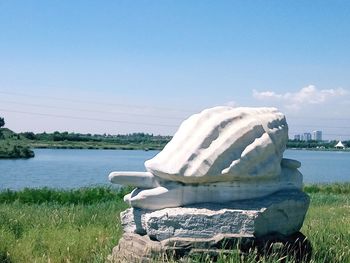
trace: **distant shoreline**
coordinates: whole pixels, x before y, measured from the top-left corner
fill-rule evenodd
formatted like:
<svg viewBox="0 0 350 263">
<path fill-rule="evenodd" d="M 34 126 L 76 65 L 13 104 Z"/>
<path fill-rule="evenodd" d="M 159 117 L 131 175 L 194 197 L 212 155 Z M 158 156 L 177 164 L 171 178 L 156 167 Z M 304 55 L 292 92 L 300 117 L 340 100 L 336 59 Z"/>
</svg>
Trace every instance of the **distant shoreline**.
<svg viewBox="0 0 350 263">
<path fill-rule="evenodd" d="M 146 151 L 151 150 L 162 150 L 165 146 L 172 138 L 172 136 L 166 136 L 143 133 L 137 133 L 121 135 L 121 134 L 116 135 L 102 134 L 104 135 L 94 134 L 86 134 L 62 132 L 45 133 L 38 133 L 36 134 L 32 132 L 16 133 L 7 128 L 1 128 L 0 147 L 0 158 L 4 159 L 29 158 L 34 157 L 34 153 L 30 149 L 93 149 L 116 150 L 142 150 Z M 294 150 L 327 151 L 349 152 L 350 148 L 338 149 L 333 148 L 337 141 L 328 142 L 304 141 L 288 140 L 287 145 L 287 149 Z M 350 140 L 343 145 L 350 146 Z"/>
<path fill-rule="evenodd" d="M 34 143 L 29 146 L 33 149 L 74 149 L 95 150 L 142 150 L 146 151 L 153 150 L 161 150 L 165 147 L 164 146 L 160 146 L 142 147 L 142 145 L 108 145 L 109 144 L 103 145 L 89 145 L 81 144 L 83 145 L 75 144 L 77 145 L 67 144 L 38 144 Z"/>
<path fill-rule="evenodd" d="M 34 157 L 34 152 L 30 149 L 94 149 L 117 150 L 142 150 L 146 151 L 151 150 L 161 150 L 170 140 L 172 136 L 164 136 L 141 133 L 136 133 L 124 135 L 108 135 L 84 134 L 63 132 L 45 133 L 35 134 L 32 132 L 16 133 L 7 128 L 0 128 L 0 159 L 17 159 Z"/>
<path fill-rule="evenodd" d="M 18 150 L 6 150 L 0 149 L 0 159 L 27 159 L 35 157 L 35 155 L 32 149 L 27 148 L 23 147 Z"/>
<path fill-rule="evenodd" d="M 29 146 L 33 149 L 74 149 L 95 150 L 136 150 L 153 151 L 151 150 L 161 151 L 164 147 L 164 146 L 144 148 L 142 146 L 138 145 L 116 145 L 118 146 L 109 145 L 103 146 L 105 145 L 91 146 L 84 145 L 58 144 L 53 145 L 45 144 L 33 144 Z M 287 148 L 285 149 L 292 150 L 310 151 L 331 152 L 350 152 L 350 148 L 342 149 L 329 149 L 307 148 Z"/>
</svg>

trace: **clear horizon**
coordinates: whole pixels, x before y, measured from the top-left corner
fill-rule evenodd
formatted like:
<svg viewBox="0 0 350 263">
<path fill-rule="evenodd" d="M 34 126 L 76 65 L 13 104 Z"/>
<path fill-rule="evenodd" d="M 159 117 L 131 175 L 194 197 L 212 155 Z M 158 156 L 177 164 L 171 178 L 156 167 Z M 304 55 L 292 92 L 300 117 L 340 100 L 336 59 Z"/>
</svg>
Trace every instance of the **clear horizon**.
<svg viewBox="0 0 350 263">
<path fill-rule="evenodd" d="M 16 131 L 51 132 L 56 130 L 70 132 L 120 134 L 139 132 L 167 135 L 173 135 L 182 120 L 204 108 L 221 105 L 242 106 L 273 106 L 281 110 L 287 117 L 290 139 L 296 134 L 321 130 L 325 139 L 350 140 L 350 48 L 350 3 L 342 1 L 292 2 L 262 1 L 106 1 L 102 3 L 95 1 L 15 1 L 0 1 L 0 116 L 5 118 L 7 127 Z"/>
</svg>

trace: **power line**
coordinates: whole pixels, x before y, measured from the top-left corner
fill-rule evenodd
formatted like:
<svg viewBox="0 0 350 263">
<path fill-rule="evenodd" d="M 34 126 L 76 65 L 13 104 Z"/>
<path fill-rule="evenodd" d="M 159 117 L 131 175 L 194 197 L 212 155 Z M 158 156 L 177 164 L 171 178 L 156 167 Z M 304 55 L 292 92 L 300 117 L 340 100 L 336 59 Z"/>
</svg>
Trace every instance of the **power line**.
<svg viewBox="0 0 350 263">
<path fill-rule="evenodd" d="M 158 127 L 170 127 L 175 128 L 173 127 L 178 127 L 178 125 L 164 124 L 154 123 L 136 122 L 119 120 L 109 119 L 105 119 L 93 118 L 74 116 L 61 115 L 53 114 L 42 113 L 32 112 L 27 112 L 15 110 L 5 109 L 0 109 L 0 111 L 16 113 L 29 115 L 33 115 L 47 117 L 51 117 L 67 119 L 85 120 L 90 121 L 106 122 L 119 123 L 137 125 L 142 125 Z M 324 133 L 322 134 L 325 136 L 335 136 L 350 137 L 350 135 L 348 134 L 325 133 Z M 333 127 L 336 128 L 340 128 L 338 127 Z"/>
<path fill-rule="evenodd" d="M 138 113 L 134 113 L 118 111 L 102 111 L 98 110 L 82 109 L 67 107 L 56 106 L 39 104 L 25 103 L 12 101 L 0 100 L 0 102 L 13 104 L 18 105 L 23 105 L 37 107 L 44 108 L 48 108 L 64 110 L 69 110 L 85 112 L 98 113 L 117 114 L 129 115 L 136 116 L 140 116 L 156 118 L 169 119 L 182 120 L 185 118 L 175 117 L 170 117 L 158 115 L 146 114 Z"/>
<path fill-rule="evenodd" d="M 87 120 L 92 121 L 107 122 L 120 123 L 136 125 L 144 125 L 158 127 L 156 126 L 169 127 L 178 127 L 178 125 L 162 124 L 156 123 L 158 124 L 153 123 L 133 122 L 129 121 L 117 120 L 105 119 L 91 118 L 74 116 L 60 115 L 52 114 L 40 113 L 32 112 L 28 112 L 13 110 L 4 109 L 0 109 L 0 111 L 10 112 L 23 114 L 50 117 L 63 118 L 70 119 Z"/>
<path fill-rule="evenodd" d="M 177 108 L 161 107 L 153 106 L 139 105 L 116 103 L 107 103 L 94 101 L 73 99 L 58 97 L 45 96 L 21 93 L 4 91 L 0 91 L 0 94 L 12 95 L 24 97 L 38 98 L 42 98 L 51 100 L 66 101 L 77 103 L 85 103 L 98 105 L 111 106 L 117 106 L 129 108 L 136 108 L 144 110 L 146 109 L 161 110 L 175 111 L 180 112 L 193 113 L 198 111 L 194 109 L 193 110 L 181 108 Z M 60 107 L 49 105 L 41 105 L 37 104 L 21 103 L 10 101 L 2 101 L 5 102 L 17 104 L 32 106 L 53 108 L 62 109 L 82 111 L 96 112 L 105 113 L 123 113 L 125 112 L 100 111 L 84 109 L 70 108 L 64 107 Z M 308 120 L 331 121 L 350 121 L 350 118 L 335 118 L 313 117 L 287 117 L 288 120 Z M 156 115 L 145 115 L 144 116 L 161 118 L 174 119 L 178 119 L 180 120 L 184 118 L 168 117 Z M 140 114 L 134 113 L 126 113 L 129 115 L 138 115 Z"/>
<path fill-rule="evenodd" d="M 117 120 L 105 119 L 94 118 L 75 116 L 62 115 L 56 114 L 52 114 L 32 112 L 22 111 L 7 109 L 0 109 L 1 110 L 6 112 L 10 112 L 23 114 L 27 114 L 41 116 L 47 116 L 63 118 L 76 119 L 109 122 L 116 122 L 134 124 L 152 125 L 157 126 L 162 126 L 175 127 L 175 125 L 152 124 L 150 124 L 139 122 L 133 122 Z M 115 112 L 94 111 L 86 109 L 79 109 L 60 107 L 45 105 L 22 103 L 12 102 L 15 104 L 20 104 L 33 106 L 42 107 L 62 109 L 68 109 L 81 111 L 92 112 L 111 113 Z M 125 115 L 131 115 L 149 117 L 153 117 L 169 119 L 182 120 L 185 118 L 168 117 L 155 115 L 151 115 L 132 113 L 118 112 Z M 350 126 L 326 126 L 322 125 L 322 128 L 331 129 L 349 129 Z M 309 127 L 313 128 L 321 125 L 288 125 L 291 127 Z"/>
<path fill-rule="evenodd" d="M 173 111 L 182 112 L 193 113 L 193 110 L 176 108 L 177 109 L 165 107 L 152 106 L 138 105 L 127 104 L 117 103 L 108 103 L 92 101 L 84 100 L 79 100 L 67 98 L 57 97 L 45 96 L 28 94 L 12 92 L 2 91 L 0 91 L 0 94 L 12 95 L 24 97 L 38 98 L 42 98 L 51 100 L 66 101 L 77 103 L 82 103 L 87 104 L 85 103 L 91 104 L 109 106 L 116 106 L 129 108 L 132 107 L 132 108 L 147 109 L 162 110 Z"/>
</svg>

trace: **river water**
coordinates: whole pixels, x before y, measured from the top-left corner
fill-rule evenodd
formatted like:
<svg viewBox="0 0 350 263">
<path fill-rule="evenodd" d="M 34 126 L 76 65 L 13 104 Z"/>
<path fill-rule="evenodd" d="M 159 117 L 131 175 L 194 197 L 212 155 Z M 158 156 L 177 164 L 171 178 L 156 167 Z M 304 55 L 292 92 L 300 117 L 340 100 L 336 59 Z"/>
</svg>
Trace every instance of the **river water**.
<svg viewBox="0 0 350 263">
<path fill-rule="evenodd" d="M 35 158 L 25 160 L 21 159 L 15 160 L 0 160 L 0 189 L 9 189 L 18 190 L 26 187 L 35 188 L 43 187 L 58 188 L 75 188 L 88 186 L 105 185 L 110 185 L 107 176 L 112 171 L 144 171 L 144 161 L 151 158 L 156 155 L 159 151 L 125 150 L 88 150 L 66 149 L 35 149 Z M 303 166 L 300 169 L 304 176 L 304 183 L 310 183 L 350 182 L 350 152 L 334 152 L 318 151 L 296 150 L 286 150 L 283 156 L 301 161 Z"/>
</svg>

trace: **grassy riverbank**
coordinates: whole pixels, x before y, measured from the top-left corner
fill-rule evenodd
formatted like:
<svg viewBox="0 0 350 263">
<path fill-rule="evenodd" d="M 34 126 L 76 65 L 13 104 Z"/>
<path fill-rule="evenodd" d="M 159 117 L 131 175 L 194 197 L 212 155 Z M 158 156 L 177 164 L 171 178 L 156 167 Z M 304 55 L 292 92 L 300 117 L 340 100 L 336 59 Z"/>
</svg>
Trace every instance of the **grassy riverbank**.
<svg viewBox="0 0 350 263">
<path fill-rule="evenodd" d="M 29 158 L 34 157 L 34 153 L 26 143 L 21 142 L 18 138 L 20 138 L 21 137 L 10 130 L 5 128 L 1 128 L 3 129 L 0 129 L 0 159 L 10 159 L 25 158 Z"/>
<path fill-rule="evenodd" d="M 18 192 L 6 191 L 0 192 L 0 262 L 105 262 L 107 256 L 111 251 L 112 247 L 116 245 L 122 233 L 120 222 L 118 217 L 119 213 L 127 207 L 121 198 L 127 190 L 120 192 L 107 188 L 89 188 L 68 191 L 60 190 L 40 189 L 38 190 L 28 189 Z M 335 184 L 326 186 L 308 186 L 304 188 L 311 195 L 311 204 L 302 231 L 311 241 L 313 248 L 312 262 L 350 262 L 350 184 Z M 238 256 L 234 254 L 228 258 L 220 258 L 221 262 L 238 262 Z M 277 262 L 273 259 L 265 262 Z M 251 262 L 248 258 L 245 262 Z"/>
</svg>

